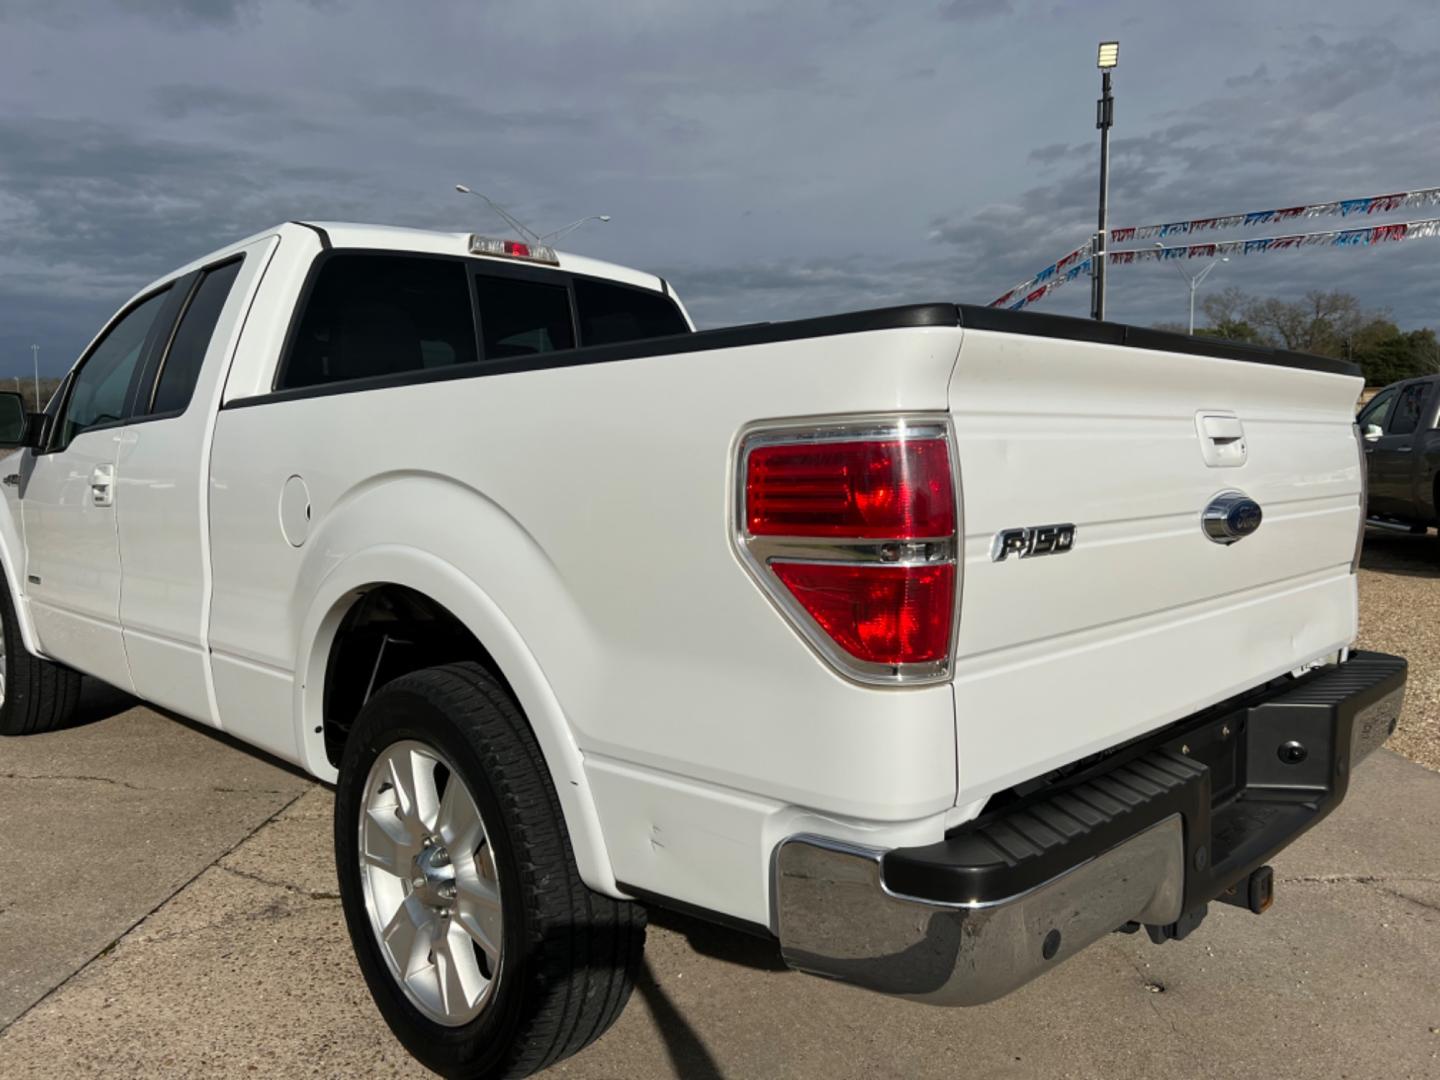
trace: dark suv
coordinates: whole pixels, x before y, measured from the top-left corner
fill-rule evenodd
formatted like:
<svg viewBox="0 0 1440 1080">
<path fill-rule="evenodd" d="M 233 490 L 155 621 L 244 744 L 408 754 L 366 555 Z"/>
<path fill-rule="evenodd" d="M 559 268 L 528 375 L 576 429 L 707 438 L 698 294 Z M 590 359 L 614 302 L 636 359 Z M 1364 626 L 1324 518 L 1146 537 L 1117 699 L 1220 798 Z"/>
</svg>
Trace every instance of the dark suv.
<svg viewBox="0 0 1440 1080">
<path fill-rule="evenodd" d="M 1394 383 L 1380 391 L 1357 416 L 1368 464 L 1368 516 L 1374 524 L 1407 526 L 1418 533 L 1440 520 L 1440 495 L 1437 491 L 1437 474 L 1440 470 L 1440 432 L 1436 431 L 1437 413 L 1440 409 L 1440 377 L 1432 376 Z"/>
</svg>

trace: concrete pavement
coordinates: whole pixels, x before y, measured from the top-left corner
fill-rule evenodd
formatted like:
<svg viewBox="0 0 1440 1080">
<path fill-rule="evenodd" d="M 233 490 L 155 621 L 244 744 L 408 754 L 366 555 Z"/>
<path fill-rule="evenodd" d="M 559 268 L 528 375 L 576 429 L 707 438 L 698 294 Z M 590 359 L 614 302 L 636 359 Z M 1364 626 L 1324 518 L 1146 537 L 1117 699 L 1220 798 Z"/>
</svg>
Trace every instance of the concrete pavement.
<svg viewBox="0 0 1440 1080">
<path fill-rule="evenodd" d="M 1112 936 L 1006 1000 L 976 1010 L 939 1010 L 879 997 L 783 970 L 773 946 L 680 917 L 660 915 L 650 933 L 645 978 L 615 1030 L 551 1074 L 562 1077 L 1077 1077 L 1156 1076 L 1419 1077 L 1440 1075 L 1440 777 L 1386 751 L 1358 770 L 1348 803 L 1277 861 L 1278 900 L 1264 918 L 1222 907 L 1187 941 L 1155 948 L 1142 936 Z M 7 772 L 18 772 L 16 755 L 32 753 L 53 771 L 66 759 L 106 780 L 56 779 L 38 828 L 24 794 L 40 781 L 4 781 L 5 843 L 0 936 L 11 1012 L 56 986 L 0 1035 L 0 1076 L 421 1076 L 391 1037 L 367 997 L 349 949 L 332 874 L 329 792 L 187 727 L 133 709 L 89 727 L 34 739 L 45 751 L 7 749 Z M 68 886 L 52 871 L 52 862 L 84 871 Z M 177 844 L 149 835 L 159 825 Z"/>
<path fill-rule="evenodd" d="M 0 1029 L 137 923 L 312 785 L 308 780 L 232 748 L 199 731 L 139 708 L 114 690 L 86 682 L 78 724 L 73 730 L 0 742 L 0 1002 Z"/>
<path fill-rule="evenodd" d="M 939 1010 L 883 998 L 784 970 L 773 945 L 673 915 L 653 916 L 644 976 L 617 1026 L 590 1049 L 546 1075 L 577 1078 L 1130 1077 L 1440 1078 L 1440 776 L 1384 750 L 1357 771 L 1347 803 L 1277 860 L 1277 902 L 1263 918 L 1219 906 L 1190 939 L 1156 948 L 1143 936 L 1113 935 L 1002 1002 L 971 1010 Z M 369 999 L 352 957 L 335 889 L 328 790 L 201 730 L 156 715 L 100 688 L 88 687 L 82 726 L 0 744 L 0 1077 L 401 1077 L 425 1075 L 391 1037 Z M 1371 540 L 1361 581 L 1363 645 L 1409 653 L 1412 687 L 1396 744 L 1433 765 L 1440 650 L 1430 619 L 1440 580 L 1440 542 L 1433 537 L 1382 537 Z"/>
</svg>

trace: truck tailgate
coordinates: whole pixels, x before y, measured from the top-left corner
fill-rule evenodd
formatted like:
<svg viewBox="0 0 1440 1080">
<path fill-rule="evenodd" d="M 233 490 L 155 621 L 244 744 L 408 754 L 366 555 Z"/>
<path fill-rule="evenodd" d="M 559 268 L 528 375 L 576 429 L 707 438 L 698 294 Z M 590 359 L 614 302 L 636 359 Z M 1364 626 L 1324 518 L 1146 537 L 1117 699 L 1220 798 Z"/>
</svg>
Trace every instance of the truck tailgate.
<svg viewBox="0 0 1440 1080">
<path fill-rule="evenodd" d="M 966 329 L 950 392 L 962 482 L 964 567 L 956 676 L 959 801 L 965 804 L 1158 727 L 1347 645 L 1356 633 L 1356 595 L 1351 567 L 1360 515 L 1361 465 L 1351 424 L 1361 379 L 1331 371 L 1046 336 Z M 1202 532 L 1201 513 L 1217 494 L 1238 489 L 1263 507 L 1263 523 L 1253 534 L 1225 546 Z M 995 538 L 1002 530 L 1073 523 L 1073 546 L 1044 557 L 994 559 Z"/>
</svg>

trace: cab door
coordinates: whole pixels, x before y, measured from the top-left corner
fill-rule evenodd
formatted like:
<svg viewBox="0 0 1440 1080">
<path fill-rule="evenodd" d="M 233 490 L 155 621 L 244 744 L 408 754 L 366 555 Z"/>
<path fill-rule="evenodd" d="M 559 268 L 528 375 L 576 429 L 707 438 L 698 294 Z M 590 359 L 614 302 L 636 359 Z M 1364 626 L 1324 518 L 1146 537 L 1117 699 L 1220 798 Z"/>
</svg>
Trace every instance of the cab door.
<svg viewBox="0 0 1440 1080">
<path fill-rule="evenodd" d="M 120 557 L 124 575 L 120 614 L 125 650 L 137 695 L 197 721 L 219 723 L 211 702 L 208 638 L 208 499 L 209 447 L 215 410 L 228 361 L 239 336 L 249 298 L 275 240 L 259 241 L 180 280 L 176 289 L 183 292 L 173 334 L 148 361 L 130 421 L 121 436 L 117 466 L 116 507 Z"/>
<path fill-rule="evenodd" d="M 46 655 L 124 689 L 133 691 L 119 620 L 121 573 L 115 513 L 115 476 L 121 436 L 145 360 L 168 331 L 174 292 L 168 285 L 128 306 L 85 354 L 67 382 L 64 399 L 56 413 L 45 445 L 22 459 L 19 487 L 27 554 L 23 584 L 40 648 Z"/>
<path fill-rule="evenodd" d="M 1370 513 L 1407 519 L 1418 515 L 1415 485 L 1418 457 L 1415 451 L 1416 434 L 1434 382 L 1424 379 L 1398 384 L 1390 408 L 1382 408 L 1383 420 L 1377 421 L 1382 431 L 1378 438 L 1373 435 L 1365 439 L 1369 488 Z M 1377 423 L 1375 419 L 1366 419 L 1361 424 L 1362 434 L 1367 426 Z"/>
</svg>

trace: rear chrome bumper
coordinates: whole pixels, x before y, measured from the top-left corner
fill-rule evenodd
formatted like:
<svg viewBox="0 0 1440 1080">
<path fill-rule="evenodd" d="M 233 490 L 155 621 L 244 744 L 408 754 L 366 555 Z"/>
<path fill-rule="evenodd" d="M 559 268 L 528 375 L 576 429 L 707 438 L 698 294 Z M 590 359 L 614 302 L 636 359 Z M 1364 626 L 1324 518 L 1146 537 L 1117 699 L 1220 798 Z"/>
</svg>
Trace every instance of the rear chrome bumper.
<svg viewBox="0 0 1440 1080">
<path fill-rule="evenodd" d="M 1359 652 L 1349 661 L 1206 712 L 1065 781 L 961 828 L 937 845 L 886 852 L 804 834 L 783 841 L 775 857 L 777 925 L 783 956 L 791 968 L 938 1005 L 977 1005 L 1005 995 L 1117 928 L 1133 923 L 1170 929 L 1245 878 L 1341 802 L 1352 767 L 1385 741 L 1398 721 L 1407 670 L 1403 659 Z"/>
</svg>

